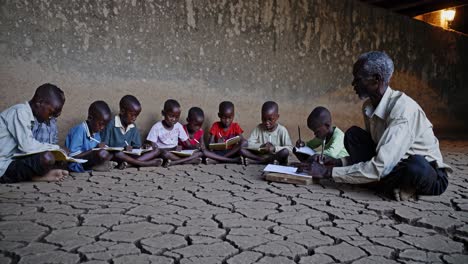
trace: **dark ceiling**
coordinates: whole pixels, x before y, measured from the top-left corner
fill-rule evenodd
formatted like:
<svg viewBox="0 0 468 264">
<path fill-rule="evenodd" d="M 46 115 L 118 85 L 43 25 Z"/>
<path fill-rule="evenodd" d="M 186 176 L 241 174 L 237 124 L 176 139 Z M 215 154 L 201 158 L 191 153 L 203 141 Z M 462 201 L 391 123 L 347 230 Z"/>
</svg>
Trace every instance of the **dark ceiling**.
<svg viewBox="0 0 468 264">
<path fill-rule="evenodd" d="M 455 7 L 463 5 L 468 4 L 468 0 L 359 0 L 362 2 L 372 5 L 391 10 L 391 11 L 412 17 L 423 14 L 443 9 Z"/>
<path fill-rule="evenodd" d="M 456 8 L 456 13 L 454 21 L 450 24 L 450 29 L 466 34 L 468 34 L 468 0 L 358 0 L 364 3 L 382 8 L 404 15 L 412 17 L 432 12 L 443 9 L 452 8 Z"/>
</svg>

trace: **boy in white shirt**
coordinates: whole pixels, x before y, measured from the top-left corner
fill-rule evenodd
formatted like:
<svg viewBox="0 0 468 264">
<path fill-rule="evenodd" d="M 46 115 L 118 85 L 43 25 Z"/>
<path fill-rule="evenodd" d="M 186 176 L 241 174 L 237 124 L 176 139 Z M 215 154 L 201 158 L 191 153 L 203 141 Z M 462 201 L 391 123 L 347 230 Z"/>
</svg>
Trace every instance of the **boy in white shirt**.
<svg viewBox="0 0 468 264">
<path fill-rule="evenodd" d="M 179 139 L 188 146 L 191 146 L 189 138 L 182 125 L 178 122 L 180 117 L 181 109 L 180 105 L 175 99 L 169 99 L 164 103 L 164 107 L 162 111 L 164 118 L 163 120 L 156 123 L 151 129 L 146 139 L 153 148 L 158 148 L 161 152 L 160 156 L 164 159 L 163 166 L 166 166 L 180 164 L 199 164 L 201 161 L 202 152 L 195 152 L 191 157 L 182 158 L 170 152 L 170 151 L 182 149 L 178 145 Z"/>
</svg>

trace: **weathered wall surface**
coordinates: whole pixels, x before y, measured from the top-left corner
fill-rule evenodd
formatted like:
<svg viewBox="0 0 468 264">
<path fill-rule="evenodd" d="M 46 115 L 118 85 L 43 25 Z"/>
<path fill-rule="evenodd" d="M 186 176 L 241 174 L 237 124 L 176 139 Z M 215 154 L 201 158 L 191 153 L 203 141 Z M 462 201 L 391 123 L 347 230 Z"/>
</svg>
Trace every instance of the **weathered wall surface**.
<svg viewBox="0 0 468 264">
<path fill-rule="evenodd" d="M 182 122 L 190 106 L 201 106 L 206 112 L 206 127 L 216 120 L 218 103 L 223 100 L 232 100 L 236 106 L 236 119 L 248 133 L 260 120 L 259 106 L 266 100 L 275 100 L 280 104 L 281 122 L 288 126 L 295 140 L 298 123 L 305 129 L 306 116 L 315 106 L 324 105 L 332 110 L 335 123 L 344 129 L 353 124 L 362 125 L 361 104 L 350 86 L 352 64 L 358 54 L 370 50 L 384 50 L 394 58 L 396 70 L 392 83 L 392 87 L 405 91 L 419 102 L 438 130 L 444 132 L 462 131 L 468 121 L 467 97 L 468 37 L 439 29 L 415 20 L 370 7 L 353 0 L 254 0 L 118 1 L 64 1 L 56 0 L 24 1 L 2 0 L 0 4 L 0 99 L 0 110 L 30 98 L 36 87 L 45 82 L 57 83 L 66 93 L 67 100 L 60 122 L 61 140 L 72 125 L 86 118 L 87 109 L 92 100 L 105 99 L 117 113 L 119 98 L 130 93 L 135 95 L 142 101 L 143 111 L 137 122 L 144 136 L 154 122 L 160 119 L 162 103 L 170 97 L 179 100 L 183 107 Z"/>
</svg>

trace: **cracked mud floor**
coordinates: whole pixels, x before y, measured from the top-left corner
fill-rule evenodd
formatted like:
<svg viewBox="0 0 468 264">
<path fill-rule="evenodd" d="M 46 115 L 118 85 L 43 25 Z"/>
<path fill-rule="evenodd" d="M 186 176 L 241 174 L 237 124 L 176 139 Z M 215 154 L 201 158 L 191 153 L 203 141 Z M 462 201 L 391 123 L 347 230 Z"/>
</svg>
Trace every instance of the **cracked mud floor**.
<svg viewBox="0 0 468 264">
<path fill-rule="evenodd" d="M 0 186 L 0 263 L 115 263 L 182 263 L 225 263 L 230 264 L 269 263 L 468 263 L 468 141 L 443 141 L 441 145 L 445 160 L 454 168 L 447 191 L 440 197 L 420 197 L 418 201 L 394 202 L 360 187 L 323 181 L 319 184 L 307 186 L 268 183 L 261 179 L 262 166 L 219 165 L 177 166 L 167 169 L 163 168 L 115 170 L 103 173 L 95 172 L 92 177 L 87 174 L 75 174 L 61 183 L 25 183 Z"/>
</svg>

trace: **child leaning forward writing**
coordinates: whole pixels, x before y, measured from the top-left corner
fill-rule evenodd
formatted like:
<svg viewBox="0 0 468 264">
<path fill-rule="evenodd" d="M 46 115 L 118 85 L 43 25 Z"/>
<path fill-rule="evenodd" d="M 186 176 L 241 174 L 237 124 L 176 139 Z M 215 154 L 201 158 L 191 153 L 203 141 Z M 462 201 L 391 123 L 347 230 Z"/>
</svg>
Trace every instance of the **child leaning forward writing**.
<svg viewBox="0 0 468 264">
<path fill-rule="evenodd" d="M 301 147 L 306 146 L 317 151 L 321 151 L 322 144 L 324 144 L 323 149 L 323 155 L 337 159 L 344 157 L 349 156 L 344 145 L 344 133 L 337 127 L 332 126 L 332 121 L 331 114 L 327 108 L 319 106 L 314 109 L 310 114 L 307 120 L 307 127 L 314 132 L 315 138 L 305 143 L 299 139 L 296 143 L 296 147 Z M 297 152 L 295 148 L 293 152 L 300 161 L 305 162 L 306 160 L 319 162 L 320 154 L 313 155 L 311 158 L 309 155 Z"/>
<path fill-rule="evenodd" d="M 120 113 L 114 116 L 106 127 L 101 133 L 102 140 L 108 147 L 123 147 L 127 152 L 120 151 L 114 153 L 112 160 L 117 162 L 119 164 L 118 168 L 124 169 L 128 164 L 135 167 L 161 166 L 162 160 L 158 156 L 160 155 L 160 151 L 156 148 L 141 155 L 126 154 L 133 150 L 133 148 L 141 148 L 142 146 L 140 134 L 136 126 L 135 122 L 142 110 L 141 104 L 135 96 L 131 95 L 124 95 L 119 102 Z"/>
</svg>

